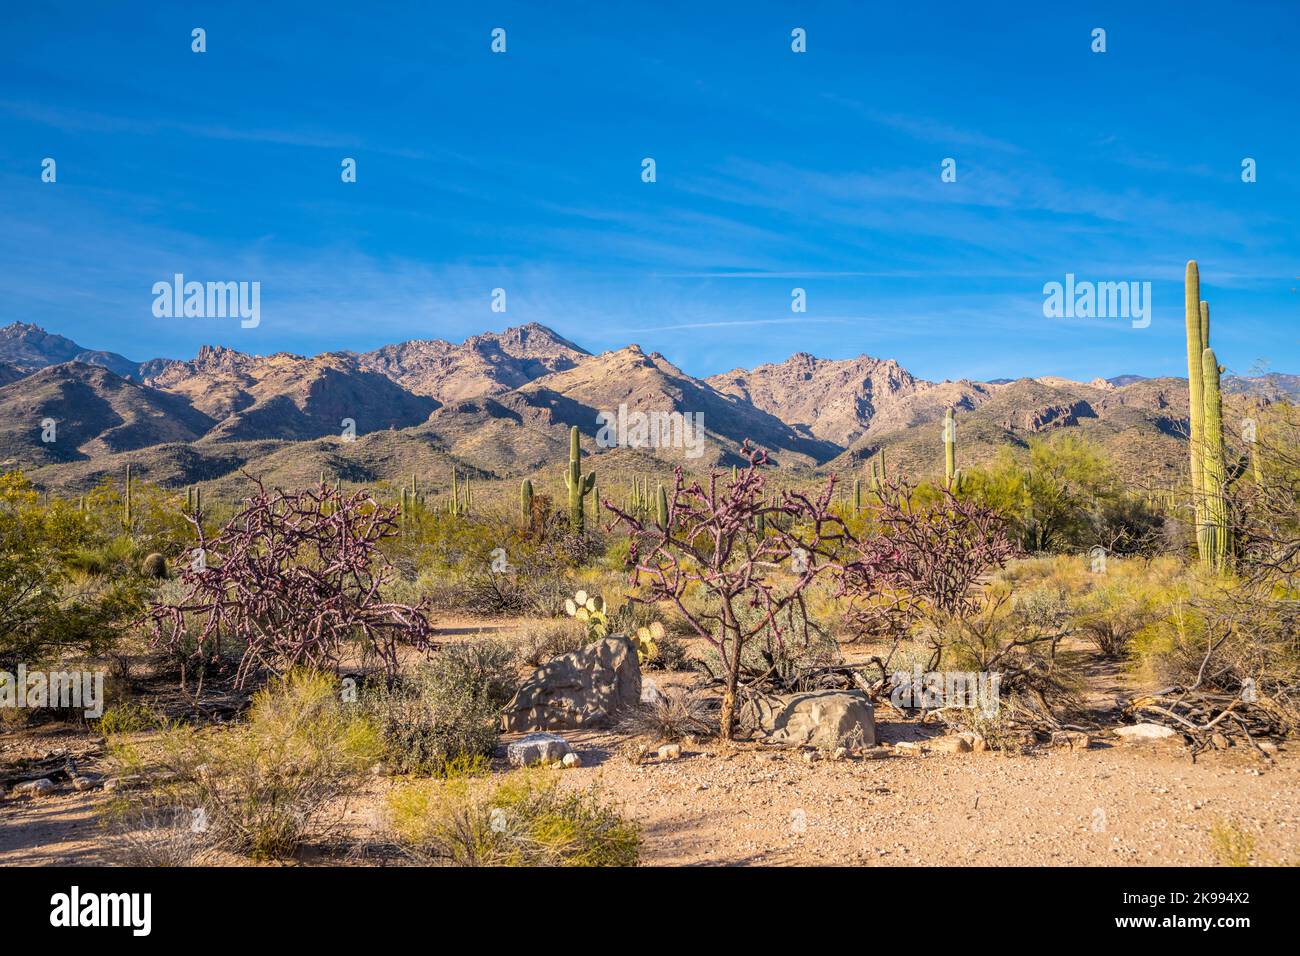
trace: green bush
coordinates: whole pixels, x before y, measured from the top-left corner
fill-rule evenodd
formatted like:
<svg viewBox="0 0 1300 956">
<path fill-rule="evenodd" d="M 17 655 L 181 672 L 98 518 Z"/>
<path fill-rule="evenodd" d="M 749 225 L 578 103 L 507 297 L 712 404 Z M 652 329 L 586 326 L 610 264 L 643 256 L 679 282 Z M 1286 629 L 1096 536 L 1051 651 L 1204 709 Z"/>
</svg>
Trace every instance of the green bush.
<svg viewBox="0 0 1300 956">
<path fill-rule="evenodd" d="M 141 785 L 125 792 L 110 814 L 117 819 L 133 819 L 167 807 L 184 807 L 200 819 L 213 847 L 244 853 L 258 859 L 287 856 L 308 839 L 328 836 L 342 819 L 343 799 L 381 755 L 379 732 L 353 706 L 342 703 L 336 679 L 318 672 L 296 671 L 256 693 L 246 722 L 229 728 L 202 730 L 187 726 L 165 726 L 155 744 L 130 744 L 110 738 L 111 751 L 127 777 Z"/>
<path fill-rule="evenodd" d="M 145 584 L 131 567 L 106 564 L 104 575 L 89 576 L 76 573 L 76 556 L 84 550 L 106 547 L 109 543 L 74 505 L 58 500 L 45 505 L 29 481 L 16 471 L 0 475 L 0 666 L 24 661 L 30 666 L 54 657 L 65 658 L 73 654 L 91 656 L 110 650 L 127 624 L 136 617 L 143 607 Z"/>
<path fill-rule="evenodd" d="M 135 701 L 130 701 L 112 706 L 105 710 L 100 720 L 100 732 L 107 737 L 137 733 L 162 726 L 164 722 L 152 708 L 145 704 Z"/>
<path fill-rule="evenodd" d="M 493 785 L 464 778 L 441 784 L 410 784 L 391 793 L 388 804 L 396 841 L 416 862 L 457 866 L 634 866 L 639 861 L 640 828 L 603 802 L 596 791 L 563 792 L 553 770 L 518 771 Z"/>
<path fill-rule="evenodd" d="M 399 773 L 444 774 L 459 759 L 490 756 L 495 750 L 500 732 L 500 709 L 515 692 L 514 653 L 509 647 L 493 640 L 446 647 L 408 676 L 366 690 L 362 698 L 363 708 L 378 728 L 382 738 L 387 762 Z"/>
</svg>

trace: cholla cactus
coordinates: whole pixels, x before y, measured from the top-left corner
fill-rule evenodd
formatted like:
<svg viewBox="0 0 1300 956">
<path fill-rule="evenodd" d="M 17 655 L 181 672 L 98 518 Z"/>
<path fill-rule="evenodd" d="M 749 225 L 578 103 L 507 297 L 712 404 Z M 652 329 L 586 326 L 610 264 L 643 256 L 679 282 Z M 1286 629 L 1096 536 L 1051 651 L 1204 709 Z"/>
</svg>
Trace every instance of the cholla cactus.
<svg viewBox="0 0 1300 956">
<path fill-rule="evenodd" d="M 583 590 L 579 590 L 572 598 L 566 599 L 565 608 L 567 614 L 583 623 L 588 631 L 588 640 L 597 640 L 607 635 L 608 623 L 604 599 L 598 595 L 589 595 Z"/>
</svg>

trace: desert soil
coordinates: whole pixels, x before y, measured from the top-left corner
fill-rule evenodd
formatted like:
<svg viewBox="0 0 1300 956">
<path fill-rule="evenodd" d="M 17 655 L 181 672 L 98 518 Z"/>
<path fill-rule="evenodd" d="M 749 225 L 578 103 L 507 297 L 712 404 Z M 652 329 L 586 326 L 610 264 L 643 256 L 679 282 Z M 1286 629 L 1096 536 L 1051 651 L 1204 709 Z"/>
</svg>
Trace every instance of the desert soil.
<svg viewBox="0 0 1300 956">
<path fill-rule="evenodd" d="M 1026 754 L 903 752 L 890 745 L 935 736 L 939 731 L 884 710 L 877 717 L 882 746 L 839 762 L 823 754 L 708 741 L 685 745 L 680 759 L 633 758 L 625 735 L 612 732 L 563 732 L 584 760 L 580 768 L 554 771 L 568 788 L 597 787 L 643 827 L 645 865 L 1214 865 L 1211 830 L 1232 826 L 1255 837 L 1259 864 L 1300 864 L 1300 749 L 1284 747 L 1269 759 L 1244 746 L 1209 752 L 1192 761 L 1186 748 L 1176 743 L 1127 744 L 1103 732 L 1086 751 L 1044 747 Z M 98 811 L 106 799 L 102 791 L 74 792 L 66 785 L 44 798 L 0 797 L 0 865 L 103 864 L 115 861 L 116 839 L 100 828 Z M 83 730 L 51 726 L 0 733 L 0 768 L 67 752 L 77 758 L 78 771 L 112 775 L 97 739 Z M 382 844 L 382 805 L 394 778 L 375 776 L 343 811 L 356 842 Z M 1101 700 L 1124 684 L 1123 676 L 1108 672 L 1093 687 Z M 689 675 L 653 675 L 660 687 L 691 682 Z M 377 862 L 384 854 L 362 852 L 356 860 Z M 476 634 L 468 623 L 448 639 Z M 319 854 L 308 861 L 337 862 L 338 858 Z M 497 755 L 503 766 L 507 736 Z"/>
</svg>

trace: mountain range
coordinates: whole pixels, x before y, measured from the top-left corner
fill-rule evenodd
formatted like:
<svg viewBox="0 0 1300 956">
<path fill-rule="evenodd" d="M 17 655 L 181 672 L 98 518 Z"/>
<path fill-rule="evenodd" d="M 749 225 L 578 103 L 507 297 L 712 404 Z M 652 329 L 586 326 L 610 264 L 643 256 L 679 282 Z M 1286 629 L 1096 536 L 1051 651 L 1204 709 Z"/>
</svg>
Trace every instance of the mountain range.
<svg viewBox="0 0 1300 956">
<path fill-rule="evenodd" d="M 196 482 L 238 483 L 242 468 L 284 484 L 314 480 L 322 470 L 352 482 L 404 481 L 414 472 L 434 488 L 455 468 L 484 480 L 540 476 L 557 480 L 571 424 L 594 439 L 599 411 L 700 413 L 703 435 L 697 458 L 679 448 L 598 448 L 593 440 L 583 442 L 609 480 L 679 464 L 690 470 L 734 464 L 746 438 L 769 451 L 774 463 L 797 474 L 852 473 L 884 449 L 891 467 L 919 477 L 943 467 L 939 424 L 947 407 L 957 410 L 959 458 L 966 464 L 984 462 L 1004 446 L 1023 447 L 1035 436 L 1066 429 L 1086 435 L 1107 449 L 1122 474 L 1143 482 L 1175 481 L 1184 468 L 1187 404 L 1185 379 L 1129 376 L 1083 382 L 1051 377 L 988 381 L 925 381 L 888 358 L 824 359 L 800 352 L 781 362 L 696 379 L 662 355 L 633 345 L 596 355 L 537 323 L 476 335 L 463 342 L 412 340 L 365 352 L 253 355 L 224 347 L 203 346 L 193 360 L 159 359 L 138 363 L 111 352 L 89 350 L 29 323 L 0 327 L 0 469 L 21 468 L 43 487 L 82 491 L 130 463 L 139 477 L 171 487 Z M 1244 416 L 1254 403 L 1300 398 L 1300 375 L 1224 379 L 1231 401 Z"/>
</svg>

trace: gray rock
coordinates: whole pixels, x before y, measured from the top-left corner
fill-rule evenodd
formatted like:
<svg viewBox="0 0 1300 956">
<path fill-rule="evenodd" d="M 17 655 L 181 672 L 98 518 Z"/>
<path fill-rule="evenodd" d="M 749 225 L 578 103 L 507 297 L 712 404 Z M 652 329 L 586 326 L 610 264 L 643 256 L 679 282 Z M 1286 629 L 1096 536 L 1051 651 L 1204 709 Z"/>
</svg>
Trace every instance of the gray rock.
<svg viewBox="0 0 1300 956">
<path fill-rule="evenodd" d="M 743 714 L 744 723 L 753 729 L 756 739 L 765 744 L 785 746 L 811 746 L 832 751 L 841 747 L 875 747 L 876 739 L 873 707 L 867 695 L 856 691 L 827 690 L 780 696 L 756 697 L 747 702 Z"/>
<path fill-rule="evenodd" d="M 1141 723 L 1135 725 L 1118 727 L 1115 731 L 1116 735 L 1128 741 L 1137 742 L 1160 741 L 1180 737 L 1176 731 L 1165 726 L 1153 723 Z"/>
<path fill-rule="evenodd" d="M 658 757 L 662 760 L 672 760 L 680 758 L 682 753 L 680 744 L 665 744 L 658 749 Z"/>
<path fill-rule="evenodd" d="M 561 766 L 566 769 L 576 768 L 582 766 L 582 761 L 580 757 L 576 752 L 571 751 L 565 754 L 561 760 Z"/>
<path fill-rule="evenodd" d="M 636 651 L 632 643 L 622 636 L 613 636 L 596 642 L 581 650 L 557 657 L 541 667 L 525 682 L 505 709 L 502 725 L 506 731 L 531 731 L 608 726 L 620 712 L 638 705 L 641 695 L 641 673 Z"/>
<path fill-rule="evenodd" d="M 1051 742 L 1053 746 L 1062 747 L 1073 750 L 1087 750 L 1091 745 L 1091 738 L 1087 733 L 1076 731 L 1056 731 L 1052 733 Z"/>
<path fill-rule="evenodd" d="M 47 777 L 18 783 L 13 789 L 14 795 L 37 796 L 44 796 L 54 791 L 56 787 L 52 780 Z"/>
<path fill-rule="evenodd" d="M 507 759 L 511 766 L 524 767 L 540 764 L 549 764 L 562 762 L 566 755 L 571 753 L 571 747 L 563 737 L 547 733 L 533 733 L 507 744 Z"/>
</svg>

